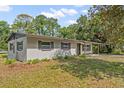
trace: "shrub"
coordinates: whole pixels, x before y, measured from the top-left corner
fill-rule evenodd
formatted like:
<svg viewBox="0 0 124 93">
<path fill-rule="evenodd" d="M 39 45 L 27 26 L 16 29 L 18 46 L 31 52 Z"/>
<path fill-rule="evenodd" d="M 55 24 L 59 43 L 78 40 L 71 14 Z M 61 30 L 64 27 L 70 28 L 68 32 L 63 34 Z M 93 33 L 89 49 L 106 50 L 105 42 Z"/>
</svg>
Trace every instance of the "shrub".
<svg viewBox="0 0 124 93">
<path fill-rule="evenodd" d="M 45 59 L 41 59 L 41 61 L 46 61 L 46 62 L 50 60 L 51 59 L 43 58 Z"/>
<path fill-rule="evenodd" d="M 67 55 L 62 58 L 67 59 L 70 57 L 68 56 Z"/>
<path fill-rule="evenodd" d="M 4 62 L 4 64 L 12 64 L 16 62 L 16 59 L 6 59 Z"/>
<path fill-rule="evenodd" d="M 2 54 L 1 57 L 3 58 L 7 58 L 7 54 Z"/>
<path fill-rule="evenodd" d="M 41 61 L 42 60 L 36 59 L 32 59 L 34 60 L 30 60 L 29 59 L 28 64 L 35 64 Z"/>
<path fill-rule="evenodd" d="M 79 57 L 84 58 L 85 60 L 86 56 L 85 54 L 81 54 L 83 55 L 79 55 Z"/>
<path fill-rule="evenodd" d="M 54 60 L 59 59 L 63 59 L 63 56 L 56 56 L 52 59 Z"/>
<path fill-rule="evenodd" d="M 114 54 L 118 54 L 116 55 L 121 54 L 122 54 L 121 49 L 116 49 L 111 53 Z"/>
</svg>

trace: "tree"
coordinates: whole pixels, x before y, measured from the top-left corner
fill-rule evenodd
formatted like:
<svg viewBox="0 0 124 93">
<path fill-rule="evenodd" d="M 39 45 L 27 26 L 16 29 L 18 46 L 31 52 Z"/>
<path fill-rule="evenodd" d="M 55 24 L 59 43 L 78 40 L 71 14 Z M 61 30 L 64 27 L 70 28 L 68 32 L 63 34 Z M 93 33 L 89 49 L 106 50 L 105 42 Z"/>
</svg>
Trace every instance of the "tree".
<svg viewBox="0 0 124 93">
<path fill-rule="evenodd" d="M 36 16 L 36 17 L 33 21 L 35 29 L 37 33 L 37 34 L 42 35 L 55 36 L 59 35 L 58 34 L 58 31 L 60 27 L 59 23 L 58 25 L 58 20 L 53 18 L 47 18 L 47 17 L 43 15 L 40 15 Z"/>
<path fill-rule="evenodd" d="M 60 37 L 70 39 L 76 39 L 76 36 L 77 24 L 71 24 L 73 25 L 69 25 L 68 27 L 63 27 L 59 30 L 60 36 Z"/>
<path fill-rule="evenodd" d="M 59 31 L 60 35 L 59 33 L 59 37 L 66 38 L 67 38 L 68 34 L 67 29 L 66 27 L 62 27 Z"/>
<path fill-rule="evenodd" d="M 38 15 L 38 17 L 37 15 L 33 21 L 35 29 L 37 34 L 42 35 L 47 35 L 48 33 L 46 25 L 47 21 L 47 17 L 46 17 L 43 15 Z"/>
<path fill-rule="evenodd" d="M 110 5 L 108 6 L 105 5 L 101 6 L 93 6 L 90 11 L 90 16 L 93 20 L 96 16 L 97 15 L 99 15 L 99 19 L 101 20 L 97 21 L 100 26 L 101 27 L 103 31 L 102 30 L 102 35 L 106 38 L 106 42 L 109 43 L 113 44 L 116 48 L 119 48 L 120 46 L 124 41 L 124 29 L 123 31 L 124 27 L 124 6 L 116 5 L 112 6 L 114 5 Z"/>
<path fill-rule="evenodd" d="M 6 41 L 8 37 L 10 31 L 9 24 L 5 21 L 0 21 L 0 49 L 7 49 L 7 42 Z"/>
<path fill-rule="evenodd" d="M 30 33 L 30 30 L 32 34 L 32 28 L 31 30 L 32 26 L 31 28 L 32 24 L 31 23 L 33 19 L 33 17 L 27 14 L 21 14 L 17 15 L 17 16 L 12 26 L 13 31 L 16 32 L 21 32 Z"/>
<path fill-rule="evenodd" d="M 92 33 L 91 35 L 90 21 L 87 16 L 82 16 L 82 15 L 78 18 L 80 19 L 77 19 L 78 28 L 76 34 L 77 32 L 77 39 L 82 40 L 91 40 L 92 36 L 91 37 Z"/>
<path fill-rule="evenodd" d="M 51 18 L 47 18 L 47 24 L 46 24 L 48 29 L 47 30 L 49 31 L 49 35 L 52 36 L 57 36 L 58 35 L 58 31 L 60 28 L 60 26 L 57 22 L 59 21 L 57 19 Z"/>
</svg>

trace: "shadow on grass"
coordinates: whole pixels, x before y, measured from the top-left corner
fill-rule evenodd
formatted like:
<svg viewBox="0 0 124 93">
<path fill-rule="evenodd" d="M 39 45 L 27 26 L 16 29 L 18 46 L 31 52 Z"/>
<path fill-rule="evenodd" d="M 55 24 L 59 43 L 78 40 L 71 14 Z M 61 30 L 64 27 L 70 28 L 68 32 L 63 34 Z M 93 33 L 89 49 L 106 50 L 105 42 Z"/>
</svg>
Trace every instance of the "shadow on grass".
<svg viewBox="0 0 124 93">
<path fill-rule="evenodd" d="M 57 60 L 61 63 L 56 67 L 58 67 L 71 74 L 74 76 L 81 78 L 79 79 L 86 78 L 88 76 L 92 76 L 99 80 L 100 79 L 115 77 L 117 77 L 124 78 L 124 63 L 120 62 L 113 62 L 105 61 L 97 59 L 89 59 L 77 57 L 72 57 L 74 58 L 65 59 Z"/>
</svg>

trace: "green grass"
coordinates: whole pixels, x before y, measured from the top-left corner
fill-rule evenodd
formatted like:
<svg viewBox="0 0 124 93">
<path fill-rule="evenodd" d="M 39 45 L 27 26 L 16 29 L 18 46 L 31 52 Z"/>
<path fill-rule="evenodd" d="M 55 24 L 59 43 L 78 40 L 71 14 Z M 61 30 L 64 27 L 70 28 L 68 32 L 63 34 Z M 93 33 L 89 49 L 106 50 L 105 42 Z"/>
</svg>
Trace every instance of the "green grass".
<svg viewBox="0 0 124 93">
<path fill-rule="evenodd" d="M 6 59 L 3 63 L 7 65 L 10 64 L 12 64 L 16 62 L 16 59 Z"/>
<path fill-rule="evenodd" d="M 57 87 L 67 88 L 72 87 L 114 87 L 124 87 L 124 58 L 122 58 L 122 61 L 118 61 L 118 57 L 114 62 L 111 62 L 110 60 L 114 58 L 108 56 L 94 57 L 88 57 L 78 56 L 76 57 L 70 57 L 62 59 L 50 60 L 46 62 L 45 61 L 39 62 L 35 64 L 19 63 L 9 64 L 11 65 L 6 65 L 2 64 L 3 58 L 0 58 L 0 87 L 10 87 L 14 88 L 17 87 L 21 88 L 28 87 L 42 87 L 46 88 Z"/>
<path fill-rule="evenodd" d="M 7 54 L 0 54 L 0 58 L 7 58 Z"/>
</svg>

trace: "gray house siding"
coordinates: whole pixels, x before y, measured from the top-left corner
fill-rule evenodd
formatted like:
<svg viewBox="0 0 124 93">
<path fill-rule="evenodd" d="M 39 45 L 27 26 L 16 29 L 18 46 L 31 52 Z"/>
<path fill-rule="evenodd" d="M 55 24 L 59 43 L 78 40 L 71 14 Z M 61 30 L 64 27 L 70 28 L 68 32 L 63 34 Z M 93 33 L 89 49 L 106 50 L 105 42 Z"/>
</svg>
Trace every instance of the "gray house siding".
<svg viewBox="0 0 124 93">
<path fill-rule="evenodd" d="M 63 41 L 65 40 L 61 41 L 60 40 L 56 40 L 52 39 L 54 40 L 48 39 L 38 38 L 28 37 L 27 40 L 27 60 L 34 59 L 39 58 L 37 59 L 49 58 L 50 59 L 57 56 L 73 55 L 77 55 L 76 54 L 77 49 L 76 51 L 77 43 L 71 42 L 68 43 L 71 43 L 71 48 L 69 50 L 65 50 L 61 49 L 61 42 L 67 42 L 69 41 Z M 54 48 L 50 50 L 46 50 L 38 49 L 38 41 L 50 42 L 54 42 Z"/>
<path fill-rule="evenodd" d="M 56 37 L 43 36 L 37 35 L 30 35 L 19 33 L 14 33 L 13 35 L 12 33 L 8 40 L 8 58 L 12 59 L 16 59 L 20 61 L 25 61 L 35 59 L 42 59 L 46 58 L 51 59 L 58 56 L 62 56 L 69 55 L 67 56 L 76 55 L 85 54 L 89 54 L 93 53 L 92 50 L 92 44 L 94 43 L 90 42 L 86 42 L 79 40 L 68 39 L 64 39 Z M 45 50 L 41 48 L 39 48 L 38 43 L 38 41 L 45 42 L 52 42 L 52 44 L 54 47 L 47 50 Z M 64 43 L 69 43 L 70 46 L 69 49 L 61 49 L 62 45 L 61 44 Z M 17 47 L 17 42 L 23 42 L 23 48 L 22 50 L 18 50 Z M 13 44 L 14 46 L 14 50 L 10 50 L 10 45 Z M 84 46 L 88 46 L 87 45 L 91 46 L 88 48 L 84 48 Z"/>
<path fill-rule="evenodd" d="M 19 38 L 13 39 L 8 42 L 8 58 L 11 59 L 16 59 L 20 61 L 25 61 L 27 58 L 26 52 L 27 44 L 27 38 L 25 37 L 21 37 Z M 17 48 L 17 42 L 23 42 L 23 50 L 22 51 L 18 51 Z M 14 47 L 13 50 L 10 50 L 10 44 L 13 44 Z"/>
</svg>

